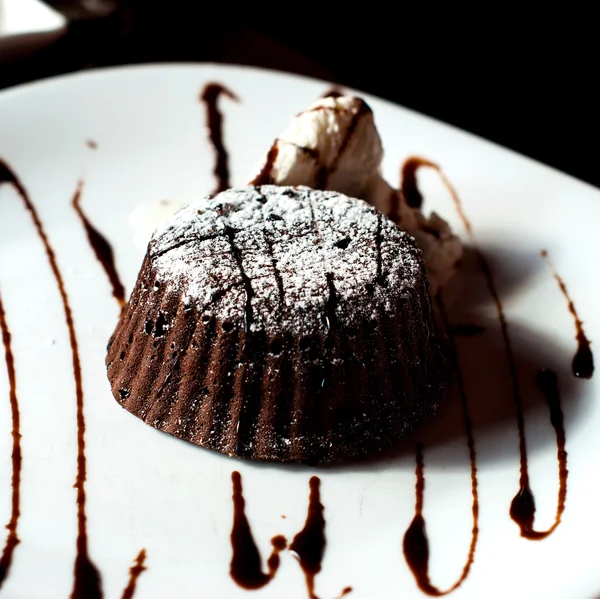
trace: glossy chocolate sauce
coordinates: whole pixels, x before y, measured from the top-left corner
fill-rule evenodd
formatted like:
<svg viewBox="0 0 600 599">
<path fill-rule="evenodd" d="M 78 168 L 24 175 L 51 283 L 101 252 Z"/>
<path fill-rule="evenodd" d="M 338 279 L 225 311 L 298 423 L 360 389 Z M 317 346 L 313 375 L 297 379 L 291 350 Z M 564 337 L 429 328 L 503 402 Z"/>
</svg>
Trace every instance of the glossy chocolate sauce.
<svg viewBox="0 0 600 599">
<path fill-rule="evenodd" d="M 435 168 L 439 173 L 439 167 L 435 164 L 425 159 L 418 157 L 409 157 L 403 164 L 401 172 L 401 191 L 408 205 L 414 208 L 421 208 L 423 201 L 423 197 L 419 189 L 416 178 L 417 172 L 422 166 Z"/>
<path fill-rule="evenodd" d="M 278 140 L 275 140 L 268 152 L 264 166 L 259 173 L 250 183 L 250 185 L 258 186 L 263 185 L 273 184 L 273 180 L 272 171 L 278 155 Z"/>
<path fill-rule="evenodd" d="M 80 203 L 83 186 L 83 182 L 79 180 L 76 190 L 72 199 L 72 205 L 81 221 L 85 229 L 88 241 L 97 259 L 102 266 L 108 278 L 112 288 L 112 294 L 119 304 L 121 308 L 125 305 L 125 290 L 115 266 L 114 254 L 113 249 L 108 241 L 91 223 L 81 208 Z"/>
<path fill-rule="evenodd" d="M 479 249 L 471 224 L 463 208 L 462 203 L 456 191 L 438 165 L 418 158 L 410 158 L 404 163 L 416 165 L 415 172 L 421 166 L 427 166 L 435 169 L 451 196 L 458 214 L 471 240 L 472 245 L 477 254 L 479 265 L 496 308 L 511 379 L 518 430 L 520 463 L 519 491 L 511 503 L 510 512 L 511 517 L 519 526 L 523 537 L 530 539 L 543 539 L 553 532 L 560 522 L 567 490 L 566 461 L 566 453 L 564 449 L 564 430 L 562 426 L 562 415 L 558 393 L 546 397 L 550 411 L 552 424 L 555 429 L 559 449 L 558 454 L 559 478 L 560 483 L 556 521 L 549 530 L 540 532 L 533 530 L 533 515 L 535 511 L 535 502 L 529 483 L 528 460 L 521 392 L 518 380 L 516 362 L 504 309 L 494 279 L 492 270 L 484 255 Z M 412 182 L 409 178 L 408 193 L 412 193 L 410 186 L 417 183 L 414 176 Z M 554 404 L 558 403 L 558 410 Z M 547 384 L 544 389 L 548 390 Z"/>
<path fill-rule="evenodd" d="M 145 564 L 146 554 L 145 549 L 142 549 L 138 555 L 134 564 L 130 569 L 129 580 L 127 585 L 123 592 L 121 599 L 133 599 L 136 589 L 137 581 L 140 575 L 147 569 L 144 564 Z"/>
<path fill-rule="evenodd" d="M 230 565 L 230 574 L 233 580 L 241 587 L 248 590 L 255 590 L 263 587 L 271 581 L 276 573 L 280 562 L 279 553 L 286 548 L 287 542 L 283 536 L 276 536 L 271 541 L 273 549 L 271 554 L 267 561 L 268 573 L 263 573 L 262 568 L 262 559 L 253 537 L 251 529 L 245 513 L 245 501 L 243 495 L 241 476 L 238 471 L 232 472 L 233 500 L 234 513 L 232 530 L 230 536 L 233 554 Z"/>
<path fill-rule="evenodd" d="M 531 540 L 541 540 L 549 536 L 559 525 L 565 508 L 567 489 L 567 481 L 568 477 L 566 443 L 563 414 L 558 390 L 556 374 L 550 370 L 540 370 L 536 376 L 537 386 L 544 395 L 550 412 L 550 420 L 556 435 L 559 483 L 557 507 L 554 523 L 545 531 L 534 531 L 535 501 L 527 480 L 521 483 L 521 488 L 519 492 L 514 498 L 511 504 L 510 513 L 513 520 L 520 526 L 521 536 Z"/>
<path fill-rule="evenodd" d="M 307 588 L 310 599 L 318 599 L 314 593 L 315 577 L 321 570 L 321 565 L 326 543 L 325 532 L 324 508 L 320 500 L 320 479 L 314 475 L 309 481 L 310 489 L 309 502 L 307 516 L 304 527 L 294 538 L 289 549 L 297 559 L 305 575 Z"/>
<path fill-rule="evenodd" d="M 20 541 L 18 537 L 17 530 L 20 513 L 20 492 L 22 457 L 20 441 L 21 437 L 20 430 L 20 414 L 17 394 L 16 377 L 11 341 L 11 335 L 8 325 L 1 295 L 0 296 L 0 328 L 4 349 L 6 369 L 9 385 L 9 399 L 12 421 L 12 478 L 11 517 L 6 527 L 8 534 L 0 559 L 0 590 L 9 572 L 14 551 Z"/>
<path fill-rule="evenodd" d="M 228 157 L 228 153 L 225 147 L 223 139 L 223 117 L 218 107 L 218 101 L 221 95 L 223 95 L 235 101 L 239 101 L 238 97 L 228 89 L 219 83 L 210 83 L 205 86 L 200 97 L 206 108 L 206 126 L 210 140 L 214 149 L 216 159 L 213 171 L 217 181 L 216 187 L 213 193 L 216 194 L 230 188 Z"/>
<path fill-rule="evenodd" d="M 541 255 L 547 262 L 557 282 L 562 293 L 567 301 L 569 311 L 573 317 L 576 331 L 577 349 L 572 361 L 572 371 L 575 377 L 590 379 L 594 371 L 594 364 L 593 355 L 589 341 L 583 329 L 583 323 L 579 317 L 574 304 L 568 292 L 563 279 L 559 276 L 549 258 L 546 250 L 542 250 Z"/>
<path fill-rule="evenodd" d="M 50 243 L 36 209 L 23 186 L 16 175 L 6 163 L 0 160 L 0 185 L 5 184 L 11 185 L 23 202 L 24 206 L 31 217 L 37 233 L 43 245 L 63 306 L 66 325 L 68 330 L 71 349 L 73 373 L 76 393 L 77 439 L 77 472 L 74 486 L 77 492 L 77 517 L 78 529 L 74 570 L 74 582 L 71 599 L 97 599 L 102 597 L 100 574 L 89 558 L 86 521 L 86 496 L 85 489 L 86 471 L 84 399 L 79 351 L 71 307 L 54 251 Z"/>
<path fill-rule="evenodd" d="M 423 445 L 419 443 L 416 449 L 416 487 L 415 516 L 403 539 L 403 549 L 406 560 L 420 589 L 426 594 L 433 596 L 440 596 L 448 594 L 457 589 L 467 578 L 474 561 L 479 531 L 478 523 L 479 517 L 478 485 L 475 444 L 463 378 L 459 366 L 456 346 L 451 328 L 448 324 L 447 313 L 441 295 L 437 301 L 440 314 L 446 329 L 449 333 L 453 356 L 456 366 L 457 382 L 461 398 L 463 417 L 470 461 L 472 504 L 472 523 L 471 540 L 467 558 L 459 579 L 448 589 L 443 591 L 434 586 L 430 581 L 428 568 L 429 562 L 429 550 L 425 520 L 423 516 L 423 498 L 425 485 L 424 470 Z"/>
</svg>

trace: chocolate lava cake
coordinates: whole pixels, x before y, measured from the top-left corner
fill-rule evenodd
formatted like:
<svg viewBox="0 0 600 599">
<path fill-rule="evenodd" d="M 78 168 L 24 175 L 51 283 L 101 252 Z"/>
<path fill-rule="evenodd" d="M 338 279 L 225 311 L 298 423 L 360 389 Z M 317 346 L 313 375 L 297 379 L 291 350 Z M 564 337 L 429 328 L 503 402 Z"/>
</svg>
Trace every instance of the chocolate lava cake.
<svg viewBox="0 0 600 599">
<path fill-rule="evenodd" d="M 433 412 L 446 391 L 448 370 L 443 344 L 433 318 L 424 263 L 413 239 L 367 203 L 334 192 L 268 185 L 229 190 L 183 208 L 160 228 L 151 239 L 134 291 L 109 342 L 106 364 L 112 391 L 119 404 L 151 426 L 192 443 L 234 456 L 268 460 L 319 463 L 350 459 L 378 452 L 397 443 Z"/>
</svg>

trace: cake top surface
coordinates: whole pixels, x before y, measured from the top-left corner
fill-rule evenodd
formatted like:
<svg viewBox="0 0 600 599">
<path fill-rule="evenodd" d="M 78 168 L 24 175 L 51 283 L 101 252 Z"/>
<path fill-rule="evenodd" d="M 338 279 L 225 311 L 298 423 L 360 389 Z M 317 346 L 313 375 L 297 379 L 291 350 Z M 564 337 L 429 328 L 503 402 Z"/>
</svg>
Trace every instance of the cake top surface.
<svg viewBox="0 0 600 599">
<path fill-rule="evenodd" d="M 148 249 L 154 281 L 181 295 L 185 305 L 253 332 L 263 330 L 270 334 L 289 331 L 295 333 L 326 332 L 338 324 L 349 326 L 372 319 L 378 310 L 393 311 L 397 301 L 425 283 L 426 275 L 421 253 L 411 237 L 365 202 L 330 191 L 318 191 L 305 187 L 263 186 L 227 190 L 212 198 L 205 198 L 192 203 L 175 214 L 155 232 Z"/>
</svg>

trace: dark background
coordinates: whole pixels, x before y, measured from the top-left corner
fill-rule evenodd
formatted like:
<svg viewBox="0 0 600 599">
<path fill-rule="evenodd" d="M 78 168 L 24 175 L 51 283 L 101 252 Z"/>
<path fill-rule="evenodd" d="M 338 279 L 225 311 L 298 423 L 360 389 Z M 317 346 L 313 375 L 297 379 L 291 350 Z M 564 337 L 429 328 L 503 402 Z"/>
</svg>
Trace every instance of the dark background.
<svg viewBox="0 0 600 599">
<path fill-rule="evenodd" d="M 600 187 L 598 139 L 600 132 L 598 80 L 600 76 L 600 45 L 595 15 L 564 4 L 554 13 L 546 6 L 530 13 L 504 4 L 480 4 L 464 12 L 449 2 L 443 11 L 433 5 L 368 2 L 351 4 L 319 2 L 239 5 L 228 2 L 201 3 L 188 0 L 45 0 L 73 20 L 67 34 L 44 51 L 21 61 L 0 65 L 0 88 L 52 75 L 100 66 L 157 61 L 216 61 L 263 66 L 327 79 L 378 95 L 467 130 L 518 151 Z"/>
</svg>

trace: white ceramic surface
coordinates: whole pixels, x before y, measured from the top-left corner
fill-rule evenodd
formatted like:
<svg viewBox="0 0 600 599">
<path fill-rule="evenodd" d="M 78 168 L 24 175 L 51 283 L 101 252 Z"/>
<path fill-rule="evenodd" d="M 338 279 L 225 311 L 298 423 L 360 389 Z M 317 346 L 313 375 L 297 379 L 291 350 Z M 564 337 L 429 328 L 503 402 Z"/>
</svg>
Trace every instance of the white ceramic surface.
<svg viewBox="0 0 600 599">
<path fill-rule="evenodd" d="M 101 573 L 105 597 L 121 597 L 132 561 L 143 546 L 147 552 L 147 569 L 139 579 L 135 598 L 241 598 L 249 595 L 229 578 L 232 469 L 241 471 L 248 518 L 264 561 L 275 533 L 291 538 L 302 528 L 306 515 L 311 468 L 254 464 L 225 457 L 163 435 L 122 410 L 111 396 L 104 365 L 106 343 L 119 314 L 104 272 L 94 257 L 70 202 L 79 179 L 85 181 L 81 203 L 93 223 L 114 245 L 117 267 L 130 292 L 143 256 L 133 243 L 127 217 L 136 205 L 164 198 L 192 199 L 213 190 L 213 152 L 204 134 L 204 109 L 197 97 L 210 80 L 226 84 L 242 101 L 221 100 L 233 184 L 242 184 L 258 157 L 295 114 L 328 89 L 327 83 L 256 69 L 207 65 L 167 65 L 103 70 L 31 84 L 0 94 L 0 156 L 12 166 L 30 193 L 54 247 L 71 301 L 81 354 L 85 399 L 89 554 Z M 600 413 L 596 381 L 574 380 L 569 367 L 575 348 L 573 318 L 539 250 L 546 249 L 566 283 L 592 342 L 600 337 L 595 256 L 599 249 L 600 191 L 539 164 L 453 128 L 384 101 L 368 97 L 385 145 L 384 176 L 395 183 L 403 159 L 416 153 L 438 162 L 457 189 L 481 246 L 492 265 L 505 308 L 523 390 L 531 483 L 537 503 L 536 528 L 544 529 L 553 522 L 557 498 L 556 443 L 544 400 L 532 382 L 539 367 L 552 367 L 558 373 L 565 416 L 569 473 L 567 501 L 562 523 L 548 539 L 537 543 L 523 539 L 507 511 L 519 485 L 518 438 L 508 368 L 493 304 L 476 267 L 466 284 L 454 291 L 453 319 L 481 322 L 487 328 L 482 336 L 458 339 L 477 448 L 480 511 L 479 536 L 473 568 L 455 598 L 507 597 L 591 599 L 600 594 L 599 501 Z M 69 343 L 60 298 L 30 216 L 9 186 L 0 186 L 0 290 L 12 334 L 21 416 L 23 462 L 18 546 L 0 595 L 12 598 L 68 597 L 72 589 L 76 533 L 76 404 Z M 316 578 L 317 596 L 332 599 L 346 586 L 353 586 L 352 599 L 423 597 L 402 555 L 402 538 L 414 515 L 415 461 L 413 438 L 399 455 L 369 463 L 318 472 L 327 523 L 327 545 L 321 573 Z M 432 583 L 445 590 L 459 577 L 467 556 L 472 527 L 470 470 L 459 401 L 452 397 L 417 437 L 425 442 L 425 504 Z M 12 438 L 7 376 L 3 361 L 0 367 L 0 521 L 9 521 Z M 293 555 L 285 550 L 277 577 L 255 594 L 256 598 L 306 598 L 305 579 Z M 432 170 L 420 176 L 428 208 L 435 208 L 464 235 L 452 201 Z M 86 143 L 90 138 L 99 145 L 94 151 Z"/>
</svg>

